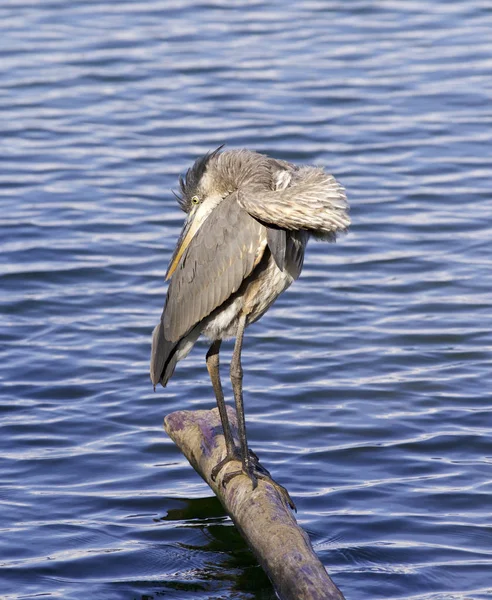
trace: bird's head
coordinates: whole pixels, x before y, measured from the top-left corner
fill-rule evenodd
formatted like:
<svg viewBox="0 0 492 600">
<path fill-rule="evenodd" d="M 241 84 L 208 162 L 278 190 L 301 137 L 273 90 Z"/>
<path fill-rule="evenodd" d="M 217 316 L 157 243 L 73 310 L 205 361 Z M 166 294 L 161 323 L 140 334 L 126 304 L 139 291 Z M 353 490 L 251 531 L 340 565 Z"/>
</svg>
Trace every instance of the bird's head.
<svg viewBox="0 0 492 600">
<path fill-rule="evenodd" d="M 261 169 L 264 157 L 260 154 L 245 150 L 234 150 L 221 153 L 223 145 L 215 150 L 197 159 L 184 177 L 180 176 L 179 181 L 179 194 L 175 194 L 180 207 L 187 215 L 184 226 L 174 252 L 166 276 L 166 280 L 171 277 L 185 251 L 207 217 L 218 204 L 253 179 L 268 177 L 267 169 Z"/>
<path fill-rule="evenodd" d="M 166 280 L 170 278 L 175 270 L 182 255 L 212 209 L 223 196 L 214 184 L 210 175 L 210 168 L 216 161 L 223 146 L 197 159 L 184 177 L 180 176 L 179 181 L 180 193 L 175 195 L 180 207 L 187 215 L 181 234 L 170 262 L 166 276 Z"/>
</svg>

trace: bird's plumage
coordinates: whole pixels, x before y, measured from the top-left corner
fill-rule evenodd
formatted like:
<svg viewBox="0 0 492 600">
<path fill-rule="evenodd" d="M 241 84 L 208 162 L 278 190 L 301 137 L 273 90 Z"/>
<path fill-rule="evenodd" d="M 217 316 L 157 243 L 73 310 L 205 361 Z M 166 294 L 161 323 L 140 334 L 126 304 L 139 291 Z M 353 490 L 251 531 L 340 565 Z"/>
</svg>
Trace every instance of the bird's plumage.
<svg viewBox="0 0 492 600">
<path fill-rule="evenodd" d="M 305 247 L 310 234 L 334 242 L 337 233 L 346 230 L 350 222 L 347 213 L 348 207 L 344 191 L 334 177 L 315 167 L 300 167 L 247 150 L 220 151 L 219 149 L 197 160 L 180 181 L 179 205 L 187 214 L 187 221 L 172 260 L 171 279 L 161 320 L 154 331 L 151 360 L 151 379 L 155 386 L 160 381 L 164 386 L 172 374 L 176 362 L 187 355 L 201 332 L 215 340 L 234 335 L 239 316 L 246 314 L 248 324 L 258 319 L 290 283 L 300 275 Z"/>
<path fill-rule="evenodd" d="M 246 212 L 266 225 L 272 225 L 283 230 L 304 230 L 318 236 L 328 236 L 328 239 L 335 239 L 336 233 L 346 230 L 350 223 L 347 213 L 348 206 L 344 190 L 332 175 L 326 174 L 321 168 L 309 167 L 302 167 L 292 172 L 290 182 L 283 190 L 265 190 L 260 186 L 252 185 L 240 191 L 239 196 L 239 202 Z"/>
<path fill-rule="evenodd" d="M 191 199 L 196 193 L 200 182 L 206 170 L 208 164 L 220 151 L 223 147 L 223 144 L 215 150 L 206 154 L 202 157 L 198 158 L 187 172 L 184 178 L 179 175 L 179 180 L 180 194 L 175 194 L 180 207 L 184 212 L 189 213 L 191 209 Z"/>
<path fill-rule="evenodd" d="M 260 246 L 263 227 L 239 205 L 236 191 L 225 202 L 218 205 L 213 209 L 193 239 L 172 277 L 168 292 L 166 308 L 164 312 L 164 334 L 169 341 L 177 341 L 194 326 L 236 292 L 243 281 L 252 271 L 257 257 L 255 251 Z"/>
</svg>

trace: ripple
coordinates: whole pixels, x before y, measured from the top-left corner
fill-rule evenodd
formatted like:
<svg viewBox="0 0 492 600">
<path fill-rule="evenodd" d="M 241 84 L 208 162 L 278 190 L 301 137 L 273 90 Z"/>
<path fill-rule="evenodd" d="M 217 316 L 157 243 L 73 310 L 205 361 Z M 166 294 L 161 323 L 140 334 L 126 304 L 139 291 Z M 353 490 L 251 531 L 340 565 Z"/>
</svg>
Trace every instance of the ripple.
<svg viewBox="0 0 492 600">
<path fill-rule="evenodd" d="M 492 410 L 488 385 L 491 350 L 490 170 L 492 71 L 490 40 L 492 12 L 482 0 L 459 2 L 387 1 L 374 7 L 366 2 L 198 2 L 186 0 L 109 3 L 22 0 L 0 6 L 2 150 L 0 176 L 0 289 L 1 480 L 0 556 L 4 598 L 145 598 L 274 597 L 271 586 L 208 490 L 162 431 L 162 416 L 176 409 L 214 406 L 204 359 L 206 344 L 200 341 L 164 391 L 154 394 L 148 380 L 149 337 L 163 305 L 165 268 L 183 220 L 170 192 L 195 156 L 226 142 L 229 147 L 250 147 L 296 163 L 325 165 L 347 187 L 354 227 L 336 245 L 310 243 L 302 277 L 246 335 L 244 352 L 246 411 L 251 445 L 297 498 L 298 514 L 328 570 L 348 598 L 465 599 L 490 597 L 491 539 L 490 499 Z M 223 351 L 225 393 L 232 397 L 225 366 L 233 351 L 230 342 Z"/>
</svg>

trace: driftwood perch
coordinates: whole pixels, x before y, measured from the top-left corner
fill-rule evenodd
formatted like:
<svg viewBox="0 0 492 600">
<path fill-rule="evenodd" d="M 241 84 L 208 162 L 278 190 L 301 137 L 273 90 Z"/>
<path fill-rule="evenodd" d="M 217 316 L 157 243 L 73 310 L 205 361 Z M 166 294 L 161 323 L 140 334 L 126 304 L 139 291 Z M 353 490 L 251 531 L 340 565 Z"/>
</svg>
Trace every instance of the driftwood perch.
<svg viewBox="0 0 492 600">
<path fill-rule="evenodd" d="M 195 469 L 215 493 L 272 582 L 280 600 L 344 600 L 344 596 L 334 584 L 314 551 L 307 535 L 298 525 L 285 499 L 269 480 L 259 479 L 257 488 L 253 490 L 249 477 L 240 475 L 230 480 L 224 488 L 222 478 L 227 473 L 238 469 L 241 463 L 234 461 L 225 465 L 213 482 L 211 478 L 212 468 L 227 454 L 218 409 L 211 410 L 185 411 L 174 412 L 165 418 L 164 427 L 166 431 Z M 237 423 L 234 410 L 228 407 L 228 414 L 234 436 L 237 441 Z"/>
</svg>

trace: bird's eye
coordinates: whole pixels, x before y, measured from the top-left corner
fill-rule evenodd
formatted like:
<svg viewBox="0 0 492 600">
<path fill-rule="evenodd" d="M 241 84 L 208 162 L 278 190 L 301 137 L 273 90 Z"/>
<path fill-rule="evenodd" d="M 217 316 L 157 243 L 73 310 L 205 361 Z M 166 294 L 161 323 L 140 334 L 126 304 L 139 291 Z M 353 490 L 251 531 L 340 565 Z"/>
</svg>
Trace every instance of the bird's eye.
<svg viewBox="0 0 492 600">
<path fill-rule="evenodd" d="M 193 197 L 192 195 L 191 202 L 196 205 L 197 204 L 201 201 L 200 200 L 198 196 L 194 195 Z"/>
</svg>

